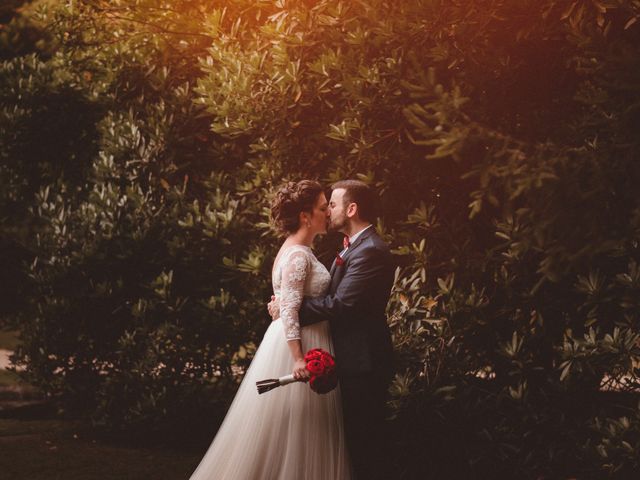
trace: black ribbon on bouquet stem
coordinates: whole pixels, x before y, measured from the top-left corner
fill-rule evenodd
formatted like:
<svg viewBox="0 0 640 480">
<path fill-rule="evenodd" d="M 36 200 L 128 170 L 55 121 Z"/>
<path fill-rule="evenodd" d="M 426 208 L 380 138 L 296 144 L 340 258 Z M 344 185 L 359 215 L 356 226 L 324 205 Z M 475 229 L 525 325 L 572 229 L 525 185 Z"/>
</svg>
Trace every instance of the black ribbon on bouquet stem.
<svg viewBox="0 0 640 480">
<path fill-rule="evenodd" d="M 300 380 L 296 380 L 292 374 L 275 379 L 267 379 L 256 382 L 257 389 L 259 394 L 262 394 L 278 387 L 282 386 L 299 381 Z"/>
</svg>

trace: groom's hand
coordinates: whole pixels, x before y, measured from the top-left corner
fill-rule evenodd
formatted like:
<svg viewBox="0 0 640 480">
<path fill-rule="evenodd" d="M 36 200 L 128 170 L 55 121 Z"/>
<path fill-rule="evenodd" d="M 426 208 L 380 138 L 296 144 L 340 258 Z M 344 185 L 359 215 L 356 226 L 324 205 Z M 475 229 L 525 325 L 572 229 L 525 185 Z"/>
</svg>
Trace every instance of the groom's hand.
<svg viewBox="0 0 640 480">
<path fill-rule="evenodd" d="M 272 318 L 272 321 L 278 319 L 280 314 L 279 304 L 279 300 L 276 296 L 272 295 L 271 297 L 271 301 L 268 303 L 267 308 L 269 313 Z"/>
</svg>

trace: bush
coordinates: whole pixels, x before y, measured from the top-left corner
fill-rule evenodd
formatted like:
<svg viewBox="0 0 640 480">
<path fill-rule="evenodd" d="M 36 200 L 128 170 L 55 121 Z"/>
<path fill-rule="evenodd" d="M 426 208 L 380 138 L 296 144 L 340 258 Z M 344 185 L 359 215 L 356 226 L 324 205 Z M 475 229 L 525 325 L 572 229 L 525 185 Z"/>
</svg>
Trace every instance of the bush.
<svg viewBox="0 0 640 480">
<path fill-rule="evenodd" d="M 63 6 L 39 9 L 35 19 L 51 28 L 50 34 L 60 43 L 49 60 L 33 53 L 4 62 L 0 81 L 3 98 L 2 133 L 9 141 L 2 146 L 3 172 L 10 188 L 3 200 L 7 228 L 26 232 L 21 240 L 28 280 L 18 291 L 26 300 L 11 318 L 23 336 L 14 360 L 26 367 L 25 377 L 45 391 L 60 398 L 64 409 L 89 415 L 94 422 L 115 427 L 178 425 L 195 421 L 192 412 L 226 405 L 239 379 L 233 369 L 247 365 L 257 336 L 268 322 L 264 304 L 269 295 L 264 258 L 271 244 L 259 249 L 250 240 L 263 214 L 257 200 L 263 196 L 263 186 L 253 178 L 260 172 L 244 164 L 243 158 L 209 131 L 210 118 L 193 101 L 193 75 L 197 73 L 198 40 L 168 51 L 167 38 L 144 31 L 127 31 L 128 23 L 94 22 L 96 12 L 86 5 L 78 12 Z"/>
<path fill-rule="evenodd" d="M 224 8 L 204 2 L 85 2 L 77 11 L 60 6 L 43 17 L 58 45 L 49 60 L 37 55 L 13 59 L 3 68 L 2 85 L 20 85 L 31 74 L 35 79 L 24 96 L 8 95 L 18 108 L 2 110 L 6 132 L 21 132 L 18 119 L 35 114 L 29 95 L 64 88 L 70 105 L 88 118 L 86 128 L 70 127 L 85 144 L 85 170 L 76 184 L 60 169 L 49 186 L 31 184 L 19 205 L 31 207 L 39 238 L 29 259 L 34 280 L 25 297 L 37 299 L 37 309 L 22 316 L 25 345 L 20 355 L 33 379 L 51 390 L 87 400 L 94 417 L 125 423 L 176 413 L 179 401 L 197 402 L 212 378 L 232 378 L 231 367 L 244 342 L 259 338 L 275 243 L 266 220 L 265 199 L 282 178 L 315 177 L 327 183 L 346 177 L 358 177 L 379 189 L 384 212 L 377 227 L 392 244 L 400 264 L 388 312 L 399 357 L 398 374 L 392 388 L 400 477 L 481 478 L 628 477 L 637 468 L 638 428 L 637 418 L 640 206 L 634 188 L 640 177 L 637 161 L 639 9 L 634 2 L 411 1 L 227 2 Z M 335 240 L 330 237 L 318 244 L 320 259 L 330 260 Z M 9 137 L 12 150 L 32 128 Z M 3 172 L 25 167 L 22 161 Z"/>
<path fill-rule="evenodd" d="M 214 119 L 213 131 L 254 144 L 253 156 L 281 165 L 282 171 L 321 176 L 326 181 L 356 175 L 380 189 L 385 210 L 380 229 L 395 246 L 401 265 L 389 310 L 401 371 L 393 387 L 399 431 L 411 436 L 398 450 L 408 454 L 403 476 L 410 479 L 437 469 L 442 477 L 487 477 L 501 464 L 500 476 L 515 478 L 566 475 L 597 476 L 603 469 L 621 477 L 634 470 L 634 462 L 618 457 L 614 465 L 590 455 L 595 438 L 589 427 L 597 416 L 635 415 L 634 399 L 604 400 L 598 389 L 604 380 L 636 379 L 639 351 L 637 321 L 638 200 L 633 187 L 638 179 L 636 121 L 637 82 L 638 52 L 637 7 L 626 1 L 606 6 L 575 2 L 570 9 L 560 2 L 464 2 L 344 2 L 289 3 L 283 8 L 239 2 L 239 8 L 211 14 L 215 39 L 205 60 L 198 90 Z M 578 399 L 592 399 L 590 408 L 574 411 Z M 431 458 L 431 465 L 421 465 L 417 458 Z M 636 393 L 633 381 L 622 388 Z"/>
</svg>

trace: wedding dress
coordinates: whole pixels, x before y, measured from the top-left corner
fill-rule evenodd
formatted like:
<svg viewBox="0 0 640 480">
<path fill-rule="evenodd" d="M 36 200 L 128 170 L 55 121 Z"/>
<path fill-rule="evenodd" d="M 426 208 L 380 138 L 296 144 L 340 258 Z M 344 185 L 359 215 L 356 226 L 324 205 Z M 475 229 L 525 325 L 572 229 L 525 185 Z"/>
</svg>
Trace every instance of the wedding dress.
<svg viewBox="0 0 640 480">
<path fill-rule="evenodd" d="M 296 383 L 277 388 L 261 395 L 257 394 L 256 381 L 283 376 L 292 372 L 294 363 L 286 340 L 301 339 L 303 353 L 313 348 L 320 348 L 333 353 L 328 322 L 324 321 L 301 328 L 298 321 L 298 312 L 303 296 L 319 296 L 325 294 L 330 281 L 330 274 L 305 245 L 291 245 L 283 250 L 273 269 L 272 280 L 275 295 L 280 298 L 280 318 L 271 323 L 262 341 L 216 436 L 190 480 L 349 480 L 350 474 L 343 423 L 339 387 L 327 394 L 321 395 L 313 392 L 306 383 Z"/>
</svg>

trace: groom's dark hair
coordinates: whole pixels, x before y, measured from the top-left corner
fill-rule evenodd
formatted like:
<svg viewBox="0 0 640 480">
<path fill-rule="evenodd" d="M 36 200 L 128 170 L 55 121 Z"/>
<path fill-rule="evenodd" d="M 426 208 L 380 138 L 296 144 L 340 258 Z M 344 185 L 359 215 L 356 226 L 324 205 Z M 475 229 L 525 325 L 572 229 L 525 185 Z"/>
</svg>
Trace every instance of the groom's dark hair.
<svg viewBox="0 0 640 480">
<path fill-rule="evenodd" d="M 358 207 L 358 212 L 360 219 L 374 224 L 377 214 L 377 198 L 372 188 L 364 182 L 358 180 L 348 179 L 336 182 L 332 185 L 332 189 L 344 189 L 345 193 L 343 198 L 345 206 L 351 203 L 356 203 Z"/>
</svg>

